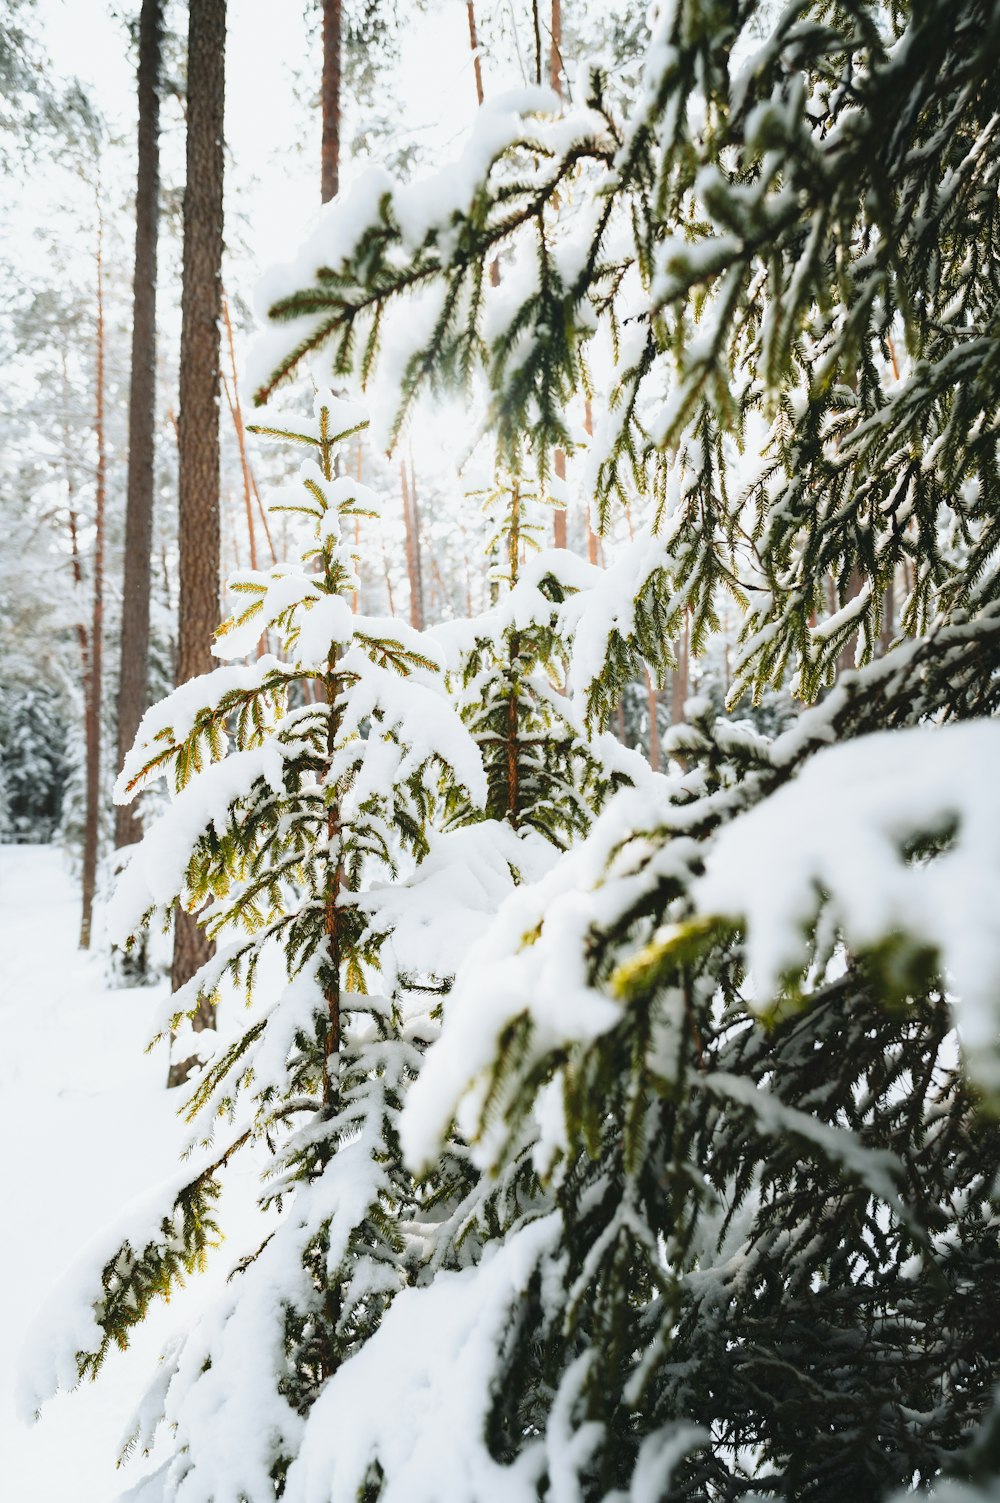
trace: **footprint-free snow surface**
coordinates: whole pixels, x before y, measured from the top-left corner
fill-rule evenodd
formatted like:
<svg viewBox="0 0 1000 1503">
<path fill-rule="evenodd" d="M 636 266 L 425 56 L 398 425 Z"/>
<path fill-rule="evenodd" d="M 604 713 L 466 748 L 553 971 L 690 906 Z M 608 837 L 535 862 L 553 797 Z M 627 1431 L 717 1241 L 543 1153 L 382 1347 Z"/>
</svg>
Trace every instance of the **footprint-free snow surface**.
<svg viewBox="0 0 1000 1503">
<path fill-rule="evenodd" d="M 179 1317 L 190 1316 L 205 1291 L 193 1286 L 151 1320 L 128 1353 L 112 1352 L 98 1381 L 55 1398 L 30 1428 L 16 1416 L 14 1399 L 20 1350 L 34 1314 L 78 1252 L 130 1200 L 175 1171 L 181 1136 L 175 1094 L 165 1091 L 165 1046 L 143 1053 L 158 992 L 152 989 L 114 990 L 108 986 L 103 957 L 78 951 L 79 891 L 58 852 L 50 848 L 0 845 L 0 1132 L 6 1153 L 0 1262 L 0 1454 L 3 1458 L 3 1498 L 15 1503 L 109 1503 L 149 1465 L 140 1458 L 117 1471 L 116 1460 L 132 1414 L 156 1365 L 158 1351 Z"/>
</svg>

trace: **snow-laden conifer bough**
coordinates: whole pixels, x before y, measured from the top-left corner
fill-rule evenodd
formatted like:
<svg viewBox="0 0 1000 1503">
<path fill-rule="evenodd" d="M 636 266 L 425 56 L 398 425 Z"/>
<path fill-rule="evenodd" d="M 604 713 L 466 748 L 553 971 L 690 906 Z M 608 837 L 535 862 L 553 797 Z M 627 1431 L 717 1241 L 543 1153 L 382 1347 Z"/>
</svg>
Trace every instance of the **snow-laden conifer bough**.
<svg viewBox="0 0 1000 1503">
<path fill-rule="evenodd" d="M 287 656 L 220 670 L 150 713 L 124 783 L 163 767 L 179 791 L 132 861 L 117 904 L 123 931 L 180 893 L 227 942 L 196 989 L 247 977 L 270 944 L 291 962 L 285 991 L 264 990 L 195 1083 L 191 1112 L 218 1135 L 173 1183 L 87 1252 L 42 1326 L 26 1367 L 26 1406 L 85 1372 L 213 1238 L 212 1199 L 229 1154 L 243 1141 L 265 1164 L 266 1240 L 242 1255 L 226 1300 L 168 1356 L 136 1423 L 142 1445 L 163 1425 L 168 1456 L 130 1495 L 147 1503 L 348 1503 L 635 1503 L 914 1497 L 986 1503 L 999 1488 L 1000 813 L 999 361 L 995 358 L 1000 104 L 1000 5 L 984 0 L 723 7 L 710 0 L 672 0 L 654 8 L 639 90 L 629 105 L 599 66 L 582 79 L 585 107 L 560 118 L 542 91 L 484 110 L 459 168 L 420 186 L 370 174 L 324 212 L 303 251 L 265 289 L 260 396 L 310 361 L 342 381 L 379 372 L 396 397 L 382 428 L 390 438 L 425 385 L 460 380 L 479 390 L 499 461 L 494 511 L 511 566 L 488 616 L 419 637 L 342 609 L 353 575 L 340 518 L 376 500 L 332 475 L 330 441 L 359 418 L 321 396 L 300 493 L 323 571 L 246 576 L 231 646 L 276 629 Z M 667 740 L 671 772 L 657 776 L 602 737 L 623 687 L 644 662 L 662 676 L 686 612 L 696 650 L 713 628 L 722 590 L 747 606 L 732 699 L 792 674 L 803 698 L 824 697 L 773 741 L 697 698 Z M 635 543 L 605 571 L 545 552 L 522 564 L 519 545 L 546 493 L 552 451 L 581 441 L 572 402 L 586 392 L 596 408 L 585 482 L 599 528 L 625 503 L 639 514 Z M 752 412 L 769 424 L 762 459 L 750 469 L 738 453 Z M 876 658 L 886 600 L 901 594 L 897 642 Z M 855 636 L 858 670 L 837 673 Z"/>
</svg>

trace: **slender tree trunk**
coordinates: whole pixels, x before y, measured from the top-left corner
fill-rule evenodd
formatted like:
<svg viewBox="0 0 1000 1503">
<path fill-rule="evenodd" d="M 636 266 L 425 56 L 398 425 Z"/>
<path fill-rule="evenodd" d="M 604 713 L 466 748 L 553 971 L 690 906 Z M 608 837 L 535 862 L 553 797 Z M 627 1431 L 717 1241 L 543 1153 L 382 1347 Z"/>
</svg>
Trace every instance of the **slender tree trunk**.
<svg viewBox="0 0 1000 1503">
<path fill-rule="evenodd" d="M 564 507 L 560 505 L 554 509 L 553 518 L 553 538 L 554 546 L 560 548 L 567 548 L 567 515 Z M 564 451 L 560 448 L 555 450 L 554 459 L 554 469 L 556 477 L 564 484 L 566 476 L 566 456 Z"/>
<path fill-rule="evenodd" d="M 414 473 L 411 465 L 409 483 L 405 460 L 401 459 L 400 466 L 408 575 L 410 592 L 410 611 L 411 625 L 418 630 L 423 630 L 424 616 L 420 552 L 418 505 L 414 487 Z"/>
<path fill-rule="evenodd" d="M 157 243 L 159 194 L 159 83 L 163 0 L 143 0 L 139 28 L 138 101 L 138 163 L 129 417 L 129 444 L 118 702 L 117 766 L 121 768 L 147 706 L 155 436 Z M 131 845 L 142 836 L 135 802 L 115 807 L 115 848 Z"/>
<path fill-rule="evenodd" d="M 221 264 L 223 243 L 224 103 L 226 24 L 226 0 L 190 0 L 188 48 L 187 165 L 185 190 L 179 433 L 179 522 L 180 588 L 177 680 L 182 683 L 213 668 L 210 646 L 219 611 L 220 531 L 219 387 L 220 371 Z M 177 911 L 171 980 L 174 991 L 181 987 L 211 955 L 212 947 L 190 914 Z M 196 1031 L 212 1024 L 214 1010 L 204 1001 L 193 1021 Z M 171 1068 L 170 1084 L 184 1079 L 189 1062 Z"/>
<path fill-rule="evenodd" d="M 380 544 L 384 576 L 387 592 L 388 612 L 390 616 L 395 616 L 394 599 L 388 557 L 385 547 L 384 537 L 380 537 Z"/>
<path fill-rule="evenodd" d="M 535 85 L 541 85 L 543 76 L 543 56 L 542 37 L 539 0 L 532 0 L 532 11 L 535 57 Z"/>
<path fill-rule="evenodd" d="M 103 219 L 98 205 L 98 230 L 96 264 L 96 291 L 97 295 L 95 427 L 97 451 L 95 518 L 95 539 L 93 559 L 93 602 L 85 712 L 86 774 L 86 807 L 83 858 L 80 949 L 90 949 L 93 907 L 96 889 L 101 789 L 100 744 L 100 719 L 102 688 L 103 607 L 106 483 L 105 417 L 104 409 L 105 343 L 103 288 Z"/>
<path fill-rule="evenodd" d="M 646 674 L 650 728 L 649 735 L 649 760 L 651 768 L 655 771 L 659 771 L 661 764 L 661 748 L 657 714 L 658 708 L 659 694 L 654 680 L 647 667 Z"/>
<path fill-rule="evenodd" d="M 473 58 L 474 73 L 478 105 L 482 107 L 484 100 L 484 92 L 481 62 L 478 49 L 477 29 L 475 15 L 474 0 L 467 0 L 467 11 L 470 46 Z"/>
<path fill-rule="evenodd" d="M 322 202 L 327 203 L 336 196 L 339 190 L 341 93 L 342 0 L 323 0 L 323 63 L 321 92 L 322 124 L 321 191 Z"/>
<path fill-rule="evenodd" d="M 550 72 L 550 85 L 559 98 L 563 99 L 562 76 L 562 55 L 561 0 L 551 0 Z"/>
<path fill-rule="evenodd" d="M 232 327 L 227 298 L 222 294 L 222 311 L 226 334 L 232 387 L 223 375 L 222 382 L 234 428 L 240 459 L 251 568 L 257 571 L 258 561 L 253 506 L 253 491 L 250 466 L 247 451 L 245 429 L 237 382 L 237 370 Z"/>
<path fill-rule="evenodd" d="M 68 423 L 64 413 L 62 425 L 63 448 L 72 572 L 78 608 L 82 604 L 83 569 L 80 555 L 73 453 Z M 80 652 L 81 672 L 85 708 L 89 673 L 89 648 L 87 627 L 81 618 L 76 620 L 76 633 Z M 66 354 L 63 349 L 61 359 L 64 408 L 68 409 L 69 397 L 69 384 Z"/>
</svg>

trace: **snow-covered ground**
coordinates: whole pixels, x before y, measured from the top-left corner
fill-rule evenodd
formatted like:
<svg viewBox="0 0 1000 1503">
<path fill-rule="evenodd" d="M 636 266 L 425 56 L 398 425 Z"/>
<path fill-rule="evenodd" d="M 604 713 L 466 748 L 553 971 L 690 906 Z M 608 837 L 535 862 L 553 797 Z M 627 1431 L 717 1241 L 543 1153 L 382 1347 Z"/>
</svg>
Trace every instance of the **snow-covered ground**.
<svg viewBox="0 0 1000 1503">
<path fill-rule="evenodd" d="M 181 1131 L 175 1117 L 177 1102 L 164 1088 L 166 1057 L 163 1044 L 147 1056 L 143 1052 L 157 992 L 109 990 L 101 958 L 78 951 L 79 893 L 58 852 L 48 847 L 0 846 L 0 1138 L 7 1152 L 0 1245 L 0 1446 L 4 1478 L 0 1496 L 18 1503 L 109 1503 L 142 1473 L 142 1459 L 116 1472 L 119 1445 L 165 1336 L 186 1305 L 193 1311 L 205 1291 L 191 1288 L 138 1333 L 131 1351 L 111 1354 L 97 1383 L 56 1398 L 29 1429 L 16 1418 L 14 1400 L 18 1354 L 31 1317 L 77 1252 L 127 1201 L 175 1171 Z"/>
</svg>

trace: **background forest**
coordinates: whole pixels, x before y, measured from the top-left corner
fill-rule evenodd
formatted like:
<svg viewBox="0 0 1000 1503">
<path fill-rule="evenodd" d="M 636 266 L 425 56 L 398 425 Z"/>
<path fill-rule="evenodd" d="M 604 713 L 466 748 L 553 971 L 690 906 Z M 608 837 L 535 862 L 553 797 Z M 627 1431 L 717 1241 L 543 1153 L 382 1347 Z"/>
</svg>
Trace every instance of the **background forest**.
<svg viewBox="0 0 1000 1503">
<path fill-rule="evenodd" d="M 131 1502 L 652 1503 L 656 1500 L 990 1498 L 999 1486 L 1000 919 L 998 175 L 1000 7 L 994 0 L 700 0 L 304 5 L 145 0 L 136 16 L 7 0 L 0 49 L 7 273 L 0 317 L 9 391 L 0 456 L 0 854 L 7 885 L 0 928 L 13 979 L 8 1100 L 37 1127 L 13 1201 L 23 1248 L 38 1231 L 52 1267 L 18 1364 L 17 1407 L 29 1422 L 89 1378 L 108 1385 Z M 62 1496 L 64 1474 L 28 1459 L 22 1496 Z"/>
</svg>

